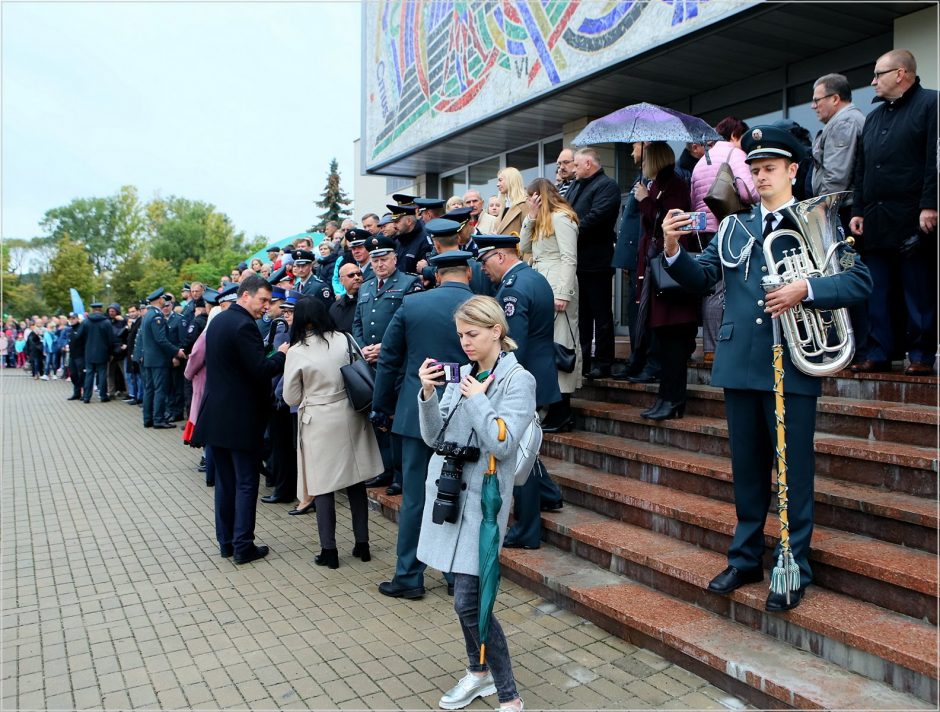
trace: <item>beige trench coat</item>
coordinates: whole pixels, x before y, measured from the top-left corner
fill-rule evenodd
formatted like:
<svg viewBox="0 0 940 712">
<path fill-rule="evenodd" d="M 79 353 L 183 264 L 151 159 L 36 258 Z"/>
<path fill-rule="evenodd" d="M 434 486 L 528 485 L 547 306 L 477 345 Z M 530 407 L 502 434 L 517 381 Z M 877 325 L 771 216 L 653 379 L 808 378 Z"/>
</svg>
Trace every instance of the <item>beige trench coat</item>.
<svg viewBox="0 0 940 712">
<path fill-rule="evenodd" d="M 330 346 L 318 337 L 308 335 L 306 344 L 298 343 L 288 349 L 284 371 L 283 400 L 289 405 L 298 407 L 298 499 L 303 499 L 304 483 L 308 494 L 314 496 L 336 491 L 371 478 L 385 470 L 371 424 L 363 415 L 354 411 L 348 401 L 340 367 L 348 363 L 347 342 L 343 333 L 337 331 L 325 334 Z"/>
<path fill-rule="evenodd" d="M 556 312 L 554 323 L 554 341 L 576 350 L 576 364 L 573 373 L 558 372 L 559 386 L 562 393 L 571 394 L 582 385 L 582 358 L 578 336 L 578 284 L 576 275 L 578 226 L 562 212 L 552 214 L 553 234 L 533 241 L 532 236 L 534 221 L 527 217 L 522 224 L 519 247 L 524 259 L 530 259 L 531 266 L 546 278 L 552 289 L 555 299 L 568 301 L 566 312 Z"/>
</svg>

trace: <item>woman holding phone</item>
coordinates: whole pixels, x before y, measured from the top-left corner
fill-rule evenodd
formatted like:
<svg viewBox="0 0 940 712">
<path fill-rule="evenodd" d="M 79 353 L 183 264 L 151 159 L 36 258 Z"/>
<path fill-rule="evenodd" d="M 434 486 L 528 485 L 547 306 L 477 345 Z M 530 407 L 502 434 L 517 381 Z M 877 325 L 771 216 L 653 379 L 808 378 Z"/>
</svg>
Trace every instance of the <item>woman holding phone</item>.
<svg viewBox="0 0 940 712">
<path fill-rule="evenodd" d="M 423 563 L 454 575 L 454 605 L 463 633 L 468 659 L 467 674 L 440 699 L 439 707 L 450 710 L 461 709 L 477 698 L 498 694 L 500 712 L 516 712 L 524 707 L 516 689 L 506 638 L 497 620 L 491 616 L 486 651 L 486 665 L 480 665 L 480 641 L 478 623 L 479 589 L 479 535 L 482 518 L 481 500 L 483 479 L 490 453 L 496 458 L 499 489 L 503 504 L 496 518 L 502 543 L 508 522 L 519 439 L 535 415 L 535 378 L 519 364 L 512 352 L 517 347 L 509 337 L 505 314 L 497 301 L 489 296 L 474 296 L 458 308 L 453 317 L 462 348 L 470 362 L 460 369 L 460 381 L 448 383 L 440 399 L 436 388 L 445 385 L 445 371 L 441 363 L 426 358 L 418 372 L 421 383 L 418 399 L 421 434 L 426 444 L 439 452 L 468 447 L 479 449 L 476 459 L 447 457 L 448 473 L 459 469 L 462 485 L 456 502 L 436 503 L 445 456 L 434 454 L 428 468 L 424 509 L 417 554 Z M 499 440 L 499 418 L 505 423 L 505 440 Z"/>
</svg>

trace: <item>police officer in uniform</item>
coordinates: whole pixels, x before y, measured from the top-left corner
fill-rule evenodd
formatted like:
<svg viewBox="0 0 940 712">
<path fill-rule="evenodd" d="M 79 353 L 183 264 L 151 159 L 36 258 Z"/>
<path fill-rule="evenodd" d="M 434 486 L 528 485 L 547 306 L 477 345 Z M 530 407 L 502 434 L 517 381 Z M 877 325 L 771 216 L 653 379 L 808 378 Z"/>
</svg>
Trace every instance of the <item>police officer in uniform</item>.
<svg viewBox="0 0 940 712">
<path fill-rule="evenodd" d="M 413 205 L 387 205 L 391 213 L 393 220 L 398 224 L 398 246 L 397 251 L 399 268 L 406 273 L 414 274 L 418 272 L 417 264 L 426 258 L 431 249 L 431 245 L 425 232 L 423 223 L 416 219 L 417 208 Z"/>
<path fill-rule="evenodd" d="M 363 281 L 367 281 L 375 275 L 371 263 L 369 250 L 367 242 L 372 239 L 372 234 L 367 230 L 359 228 L 351 228 L 347 233 L 346 237 L 350 253 L 362 273 Z M 337 265 L 337 277 L 338 275 L 338 270 L 341 265 Z"/>
<path fill-rule="evenodd" d="M 788 131 L 772 126 L 757 126 L 741 139 L 761 201 L 747 213 L 730 216 L 721 222 L 715 237 L 697 259 L 680 248 L 677 240 L 690 220 L 682 211 L 671 211 L 664 219 L 664 262 L 670 274 L 683 286 L 704 296 L 723 275 L 726 287 L 725 313 L 718 334 L 711 383 L 724 388 L 731 451 L 737 526 L 728 554 L 728 567 L 711 581 L 708 590 L 724 595 L 743 585 L 763 580 L 764 526 L 773 491 L 772 471 L 775 463 L 775 412 L 772 320 L 801 302 L 808 308 L 828 310 L 865 302 L 873 287 L 869 273 L 850 247 L 842 249 L 838 258 L 843 271 L 830 276 L 795 280 L 775 291 L 766 294 L 760 280 L 769 273 L 763 250 L 763 239 L 774 230 L 797 227 L 782 210 L 793 203 L 792 187 L 804 149 Z M 795 369 L 784 347 L 784 374 L 790 544 L 801 575 L 800 587 L 786 600 L 785 594 L 770 592 L 766 604 L 767 611 L 784 611 L 798 606 L 812 577 L 808 554 L 813 530 L 815 402 L 820 393 L 820 380 Z M 774 257 L 797 244 L 786 236 L 773 241 Z"/>
<path fill-rule="evenodd" d="M 182 316 L 174 311 L 175 303 L 169 299 L 162 309 L 166 318 L 167 336 L 172 346 L 177 350 L 178 354 L 172 359 L 167 390 L 167 421 L 172 422 L 184 420 L 184 369 L 185 351 L 183 345 L 187 326 Z"/>
<path fill-rule="evenodd" d="M 446 201 L 443 199 L 418 197 L 412 200 L 418 211 L 418 216 L 421 222 L 427 223 L 435 219 L 442 217 L 445 211 Z"/>
<path fill-rule="evenodd" d="M 450 251 L 462 250 L 472 228 L 469 221 L 471 208 L 459 208 L 449 213 L 443 218 L 432 220 L 425 224 L 425 230 L 429 235 L 434 247 L 428 258 Z M 472 271 L 470 286 L 474 294 L 492 296 L 495 290 L 491 281 L 484 272 L 478 260 L 471 258 L 469 265 Z M 433 285 L 434 268 L 430 266 L 422 270 L 422 276 Z"/>
<path fill-rule="evenodd" d="M 73 395 L 66 400 L 82 400 L 82 391 L 84 383 L 84 364 L 85 334 L 81 327 L 77 314 L 73 312 L 69 314 L 69 331 L 68 336 L 69 358 L 69 374 L 73 387 Z"/>
<path fill-rule="evenodd" d="M 299 249 L 292 252 L 294 271 L 296 279 L 293 288 L 305 296 L 309 296 L 319 299 L 328 310 L 334 300 L 334 294 L 331 286 L 322 281 L 313 274 L 313 265 L 315 261 L 315 256 L 313 252 L 303 249 Z"/>
<path fill-rule="evenodd" d="M 109 402 L 107 379 L 107 370 L 115 339 L 110 319 L 102 312 L 103 304 L 96 301 L 90 305 L 92 310 L 81 327 L 84 331 L 85 375 L 83 395 L 83 403 L 89 403 L 93 394 L 96 375 L 101 402 Z"/>
<path fill-rule="evenodd" d="M 379 590 L 383 595 L 413 599 L 424 596 L 423 574 L 425 567 L 416 557 L 425 497 L 425 481 L 432 450 L 424 443 L 420 432 L 417 401 L 420 384 L 418 370 L 423 361 L 430 356 L 439 361 L 463 363 L 466 359 L 456 333 L 453 317 L 455 309 L 473 295 L 469 288 L 470 268 L 466 265 L 472 255 L 464 252 L 451 252 L 434 258 L 441 284 L 435 290 L 406 297 L 392 319 L 383 339 L 376 377 L 373 406 L 379 420 L 386 420 L 393 415 L 391 430 L 402 438 L 403 495 L 399 516 L 396 571 L 392 580 L 379 584 Z M 402 373 L 404 377 L 398 394 L 397 384 Z"/>
<path fill-rule="evenodd" d="M 509 335 L 519 344 L 515 354 L 520 364 L 535 377 L 537 382 L 536 403 L 541 410 L 561 400 L 554 354 L 554 293 L 546 278 L 519 259 L 517 248 L 519 237 L 500 235 L 479 235 L 476 239 L 479 250 L 479 260 L 490 279 L 499 286 L 495 297 L 504 309 L 509 327 Z M 563 504 L 561 492 L 539 460 L 525 484 L 514 489 L 515 522 L 506 535 L 503 547 L 536 549 L 540 546 L 541 510 L 559 509 Z"/>
<path fill-rule="evenodd" d="M 383 235 L 369 237 L 367 243 L 375 276 L 361 286 L 353 320 L 352 334 L 362 350 L 365 359 L 374 366 L 378 363 L 385 333 L 394 315 L 401 306 L 404 296 L 423 290 L 419 276 L 402 273 L 397 267 L 397 259 L 394 240 Z M 387 432 L 376 429 L 376 435 L 386 470 L 380 475 L 365 482 L 367 487 L 389 485 L 390 494 L 401 494 L 401 455 L 398 440 Z"/>
<path fill-rule="evenodd" d="M 166 320 L 162 312 L 164 288 L 160 288 L 147 296 L 148 307 L 143 317 L 135 348 L 135 359 L 142 365 L 143 385 L 143 423 L 145 428 L 167 429 L 177 427 L 166 421 L 166 400 L 170 368 L 173 359 L 182 355 L 182 350 L 174 347 L 168 337 Z"/>
</svg>

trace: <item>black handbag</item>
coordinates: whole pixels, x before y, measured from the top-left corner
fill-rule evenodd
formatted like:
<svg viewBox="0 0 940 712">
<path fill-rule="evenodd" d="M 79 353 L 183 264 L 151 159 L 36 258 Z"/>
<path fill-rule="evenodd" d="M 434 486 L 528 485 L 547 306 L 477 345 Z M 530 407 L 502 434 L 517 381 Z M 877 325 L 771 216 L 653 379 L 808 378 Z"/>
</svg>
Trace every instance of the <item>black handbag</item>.
<svg viewBox="0 0 940 712">
<path fill-rule="evenodd" d="M 344 381 L 349 402 L 354 410 L 361 413 L 371 411 L 375 384 L 375 373 L 371 366 L 364 358 L 359 348 L 348 333 L 344 333 L 347 340 L 348 355 L 350 363 L 341 367 L 340 371 Z"/>
<path fill-rule="evenodd" d="M 576 349 L 565 346 L 557 342 L 554 342 L 554 358 L 557 369 L 564 373 L 572 373 L 576 365 Z M 574 337 L 567 311 L 564 312 L 565 317 L 573 343 L 577 343 Z"/>
<path fill-rule="evenodd" d="M 651 282 L 651 286 L 657 297 L 666 298 L 689 294 L 689 292 L 683 287 L 666 271 L 662 253 L 658 253 L 648 262 L 648 275 Z"/>
</svg>

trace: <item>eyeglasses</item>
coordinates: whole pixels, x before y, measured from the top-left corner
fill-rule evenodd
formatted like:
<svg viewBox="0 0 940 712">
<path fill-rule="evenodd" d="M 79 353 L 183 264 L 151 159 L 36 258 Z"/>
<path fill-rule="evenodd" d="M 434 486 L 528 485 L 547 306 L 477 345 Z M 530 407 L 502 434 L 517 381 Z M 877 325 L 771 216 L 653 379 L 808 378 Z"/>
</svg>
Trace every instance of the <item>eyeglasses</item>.
<svg viewBox="0 0 940 712">
<path fill-rule="evenodd" d="M 358 277 L 362 277 L 363 273 L 360 271 L 354 271 L 356 272 L 351 272 L 346 274 L 345 277 L 350 278 Z"/>
<path fill-rule="evenodd" d="M 879 71 L 875 70 L 873 74 L 875 79 L 879 78 L 883 75 L 896 71 L 903 70 L 902 67 L 893 68 Z"/>
<path fill-rule="evenodd" d="M 483 256 L 478 258 L 478 261 L 481 266 L 485 264 L 488 260 L 499 254 L 499 251 L 494 250 Z"/>
<path fill-rule="evenodd" d="M 811 101 L 811 106 L 815 106 L 819 104 L 823 99 L 831 97 L 836 95 L 836 93 L 830 93 L 824 95 L 820 97 L 813 97 Z"/>
</svg>

